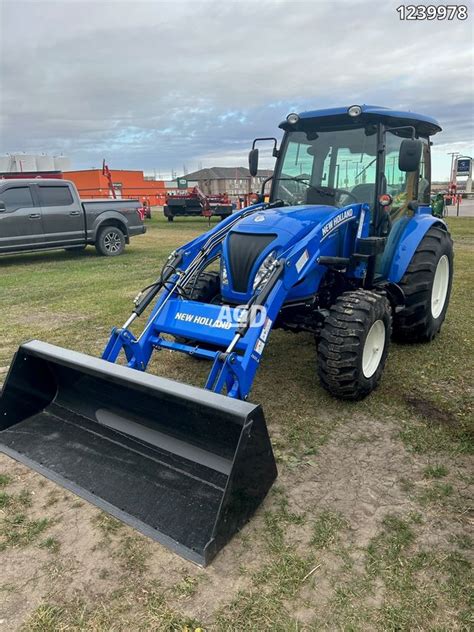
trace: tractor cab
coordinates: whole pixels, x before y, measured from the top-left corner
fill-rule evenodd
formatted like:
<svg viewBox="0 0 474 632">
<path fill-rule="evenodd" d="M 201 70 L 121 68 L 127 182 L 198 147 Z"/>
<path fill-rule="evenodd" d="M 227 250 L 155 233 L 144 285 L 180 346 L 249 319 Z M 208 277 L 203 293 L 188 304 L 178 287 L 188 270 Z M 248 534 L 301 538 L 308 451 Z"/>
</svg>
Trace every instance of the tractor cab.
<svg viewBox="0 0 474 632">
<path fill-rule="evenodd" d="M 400 112 L 377 106 L 355 106 L 312 111 L 299 114 L 291 113 L 279 126 L 285 132 L 280 149 L 276 149 L 276 139 L 255 139 L 249 158 L 250 172 L 257 174 L 258 150 L 254 147 L 258 140 L 272 140 L 274 144 L 273 154 L 277 159 L 271 185 L 270 202 L 281 200 L 285 206 L 322 205 L 340 208 L 355 204 L 368 204 L 371 211 L 370 236 L 387 237 L 398 222 L 412 217 L 418 206 L 430 206 L 430 136 L 442 130 L 439 124 L 430 117 L 409 112 Z"/>
</svg>

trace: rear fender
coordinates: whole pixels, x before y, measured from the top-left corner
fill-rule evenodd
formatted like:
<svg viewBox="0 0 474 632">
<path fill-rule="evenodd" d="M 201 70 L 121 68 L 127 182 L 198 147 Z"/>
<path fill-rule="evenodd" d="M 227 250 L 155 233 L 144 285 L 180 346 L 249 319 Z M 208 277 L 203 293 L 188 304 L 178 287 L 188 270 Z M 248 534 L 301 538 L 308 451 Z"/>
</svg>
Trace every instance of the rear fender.
<svg viewBox="0 0 474 632">
<path fill-rule="evenodd" d="M 409 220 L 401 234 L 400 239 L 393 245 L 393 254 L 387 253 L 391 260 L 388 265 L 388 270 L 387 279 L 394 283 L 400 282 L 406 271 L 414 255 L 417 248 L 427 232 L 433 226 L 440 226 L 447 231 L 447 226 L 445 222 L 433 216 L 430 207 L 419 207 L 417 213 Z"/>
<path fill-rule="evenodd" d="M 115 225 L 120 228 L 124 233 L 126 238 L 128 238 L 128 222 L 126 216 L 123 214 L 113 210 L 108 210 L 93 218 L 92 226 L 88 224 L 87 230 L 88 238 L 91 238 L 95 243 L 99 229 L 107 225 Z M 90 217 L 88 217 L 86 212 L 87 220 L 89 223 Z"/>
</svg>

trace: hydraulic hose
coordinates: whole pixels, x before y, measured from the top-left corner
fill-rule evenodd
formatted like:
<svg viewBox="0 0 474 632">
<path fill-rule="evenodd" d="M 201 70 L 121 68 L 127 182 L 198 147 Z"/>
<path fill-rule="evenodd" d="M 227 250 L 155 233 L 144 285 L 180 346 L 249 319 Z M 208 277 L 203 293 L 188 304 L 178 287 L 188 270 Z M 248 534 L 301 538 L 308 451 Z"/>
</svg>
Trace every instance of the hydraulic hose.
<svg viewBox="0 0 474 632">
<path fill-rule="evenodd" d="M 183 257 L 182 252 L 178 252 L 171 261 L 168 261 L 163 268 L 159 277 L 156 282 L 143 289 L 144 294 L 139 295 L 136 300 L 136 305 L 133 312 L 137 317 L 141 315 L 165 285 L 173 274 L 175 274 L 178 267 Z"/>
<path fill-rule="evenodd" d="M 278 200 L 272 203 L 256 205 L 241 213 L 233 220 L 212 234 L 199 251 L 194 259 L 190 263 L 179 279 L 173 282 L 174 284 L 162 305 L 177 288 L 182 294 L 182 289 L 192 277 L 194 273 L 198 271 L 208 254 L 217 244 L 221 242 L 230 229 L 243 218 L 256 212 L 282 205 L 282 201 Z M 166 263 L 158 280 L 144 289 L 146 292 L 142 297 L 140 293 L 136 299 L 136 305 L 131 315 L 123 327 L 127 329 L 133 321 L 143 313 L 167 282 L 177 271 L 177 269 L 183 258 L 183 253 L 180 251 L 175 254 L 174 258 Z M 138 338 L 142 338 L 151 323 L 150 322 Z"/>
</svg>

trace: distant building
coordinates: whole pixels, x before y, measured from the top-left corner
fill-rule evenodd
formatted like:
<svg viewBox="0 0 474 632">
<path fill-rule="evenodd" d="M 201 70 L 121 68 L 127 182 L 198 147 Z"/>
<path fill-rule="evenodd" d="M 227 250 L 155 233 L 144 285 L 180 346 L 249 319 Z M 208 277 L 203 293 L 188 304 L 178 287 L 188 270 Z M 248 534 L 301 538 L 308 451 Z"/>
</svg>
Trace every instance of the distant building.
<svg viewBox="0 0 474 632">
<path fill-rule="evenodd" d="M 166 189 L 164 181 L 145 179 L 143 171 L 135 170 L 122 170 L 110 169 L 115 197 L 119 199 L 138 199 L 142 202 L 146 201 L 152 206 L 165 204 Z M 82 198 L 108 198 L 113 197 L 108 180 L 101 169 L 69 171 L 64 173 L 64 177 L 74 182 Z"/>
<path fill-rule="evenodd" d="M 214 195 L 226 193 L 230 196 L 243 196 L 252 193 L 260 192 L 263 181 L 274 173 L 272 170 L 259 170 L 257 177 L 252 177 L 248 169 L 243 167 L 214 167 L 202 169 L 182 176 L 189 182 L 197 182 L 201 190 L 208 195 Z"/>
</svg>

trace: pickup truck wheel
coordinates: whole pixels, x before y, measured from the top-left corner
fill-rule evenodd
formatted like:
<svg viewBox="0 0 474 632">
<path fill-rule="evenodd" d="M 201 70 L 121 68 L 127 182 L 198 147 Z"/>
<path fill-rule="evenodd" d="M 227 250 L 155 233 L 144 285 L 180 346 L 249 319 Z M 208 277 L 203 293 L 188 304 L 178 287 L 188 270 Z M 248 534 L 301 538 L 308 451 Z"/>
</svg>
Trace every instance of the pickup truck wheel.
<svg viewBox="0 0 474 632">
<path fill-rule="evenodd" d="M 392 327 L 392 317 L 390 305 L 386 297 L 371 291 L 360 289 L 343 293 L 332 306 L 321 333 L 318 349 L 318 372 L 322 386 L 332 395 L 341 399 L 360 400 L 369 394 L 379 383 L 386 361 Z"/>
<path fill-rule="evenodd" d="M 115 226 L 105 226 L 99 230 L 95 246 L 98 253 L 103 256 L 118 256 L 124 251 L 125 245 L 125 237 L 122 231 Z"/>
</svg>

